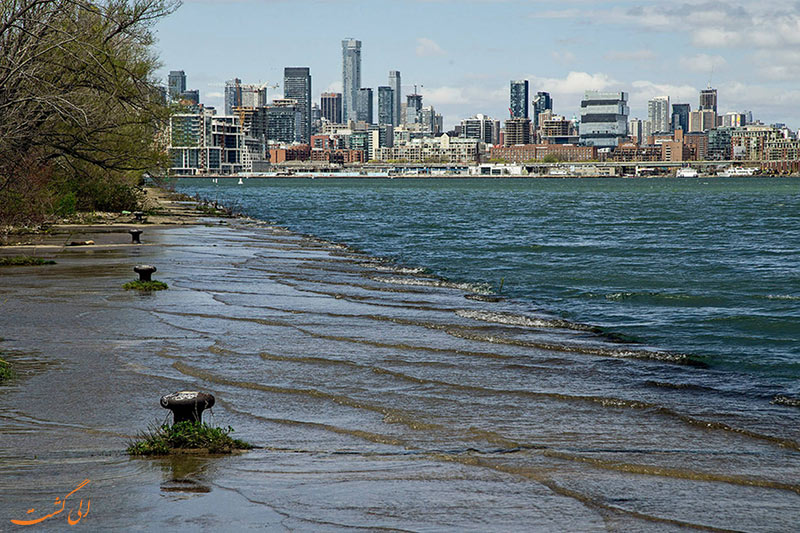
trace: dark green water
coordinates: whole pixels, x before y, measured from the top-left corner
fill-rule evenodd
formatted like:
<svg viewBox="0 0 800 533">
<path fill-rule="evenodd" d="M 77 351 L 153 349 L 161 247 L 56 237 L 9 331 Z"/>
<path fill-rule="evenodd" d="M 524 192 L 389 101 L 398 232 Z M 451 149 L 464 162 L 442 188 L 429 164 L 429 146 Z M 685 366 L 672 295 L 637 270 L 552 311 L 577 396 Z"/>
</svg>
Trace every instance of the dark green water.
<svg viewBox="0 0 800 533">
<path fill-rule="evenodd" d="M 238 186 L 236 180 L 181 180 L 178 190 L 232 205 L 248 215 L 341 243 L 408 266 L 421 267 L 438 276 L 513 298 L 524 312 L 544 313 L 595 326 L 655 349 L 685 354 L 710 366 L 753 378 L 753 395 L 800 395 L 800 181 L 788 179 L 721 179 L 459 180 L 447 179 L 392 180 L 382 179 L 250 179 Z"/>
</svg>

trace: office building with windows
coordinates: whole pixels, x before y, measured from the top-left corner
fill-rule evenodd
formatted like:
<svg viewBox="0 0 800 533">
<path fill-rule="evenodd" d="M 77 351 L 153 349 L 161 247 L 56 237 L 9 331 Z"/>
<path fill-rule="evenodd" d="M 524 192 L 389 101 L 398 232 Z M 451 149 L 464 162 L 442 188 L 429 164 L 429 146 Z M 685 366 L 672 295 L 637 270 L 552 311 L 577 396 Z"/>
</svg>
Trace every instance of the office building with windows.
<svg viewBox="0 0 800 533">
<path fill-rule="evenodd" d="M 601 148 L 618 146 L 628 135 L 628 94 L 624 92 L 613 92 L 585 91 L 584 97 L 581 103 L 580 142 L 585 145 Z"/>
<path fill-rule="evenodd" d="M 401 116 L 401 76 L 399 71 L 393 70 L 389 72 L 389 86 L 393 91 L 393 125 L 397 126 L 402 123 Z"/>
<path fill-rule="evenodd" d="M 553 102 L 549 93 L 539 91 L 535 96 L 532 103 L 533 109 L 533 121 L 534 129 L 538 129 L 540 127 L 539 116 L 542 113 L 553 110 Z"/>
<path fill-rule="evenodd" d="M 322 93 L 321 98 L 321 116 L 330 122 L 336 124 L 341 124 L 343 120 L 342 101 L 342 93 Z"/>
<path fill-rule="evenodd" d="M 717 112 L 717 90 L 713 88 L 709 87 L 700 92 L 700 111 L 709 110 Z"/>
<path fill-rule="evenodd" d="M 373 92 L 372 88 L 360 88 L 357 94 L 356 107 L 356 120 L 365 122 L 368 124 L 373 124 L 373 106 L 374 108 Z"/>
<path fill-rule="evenodd" d="M 690 104 L 672 104 L 672 124 L 673 130 L 681 129 L 685 132 L 689 132 L 689 116 L 691 109 Z"/>
<path fill-rule="evenodd" d="M 529 118 L 528 100 L 529 96 L 529 84 L 528 80 L 512 80 L 510 83 L 510 101 L 509 105 L 511 116 L 511 118 Z"/>
<path fill-rule="evenodd" d="M 301 125 L 300 123 L 301 142 L 307 143 L 310 142 L 311 128 L 311 105 L 312 85 L 309 67 L 286 67 L 284 70 L 284 98 L 288 98 L 296 100 L 298 104 L 298 108 L 301 114 Z"/>
<path fill-rule="evenodd" d="M 186 91 L 186 76 L 184 70 L 174 70 L 169 72 L 168 77 L 168 92 L 170 99 L 177 99 L 182 93 Z"/>
<path fill-rule="evenodd" d="M 395 101 L 395 95 L 393 88 L 389 86 L 378 86 L 378 125 L 394 125 L 395 123 L 394 115 Z"/>
<path fill-rule="evenodd" d="M 651 124 L 652 133 L 667 133 L 671 131 L 670 122 L 671 122 L 670 105 L 670 100 L 668 96 L 660 96 L 648 101 L 648 119 Z"/>
<path fill-rule="evenodd" d="M 359 90 L 361 87 L 361 41 L 353 39 L 347 39 L 342 41 L 342 53 L 343 61 L 342 65 L 343 101 L 343 120 L 346 122 L 352 120 L 357 120 L 356 105 Z"/>
</svg>

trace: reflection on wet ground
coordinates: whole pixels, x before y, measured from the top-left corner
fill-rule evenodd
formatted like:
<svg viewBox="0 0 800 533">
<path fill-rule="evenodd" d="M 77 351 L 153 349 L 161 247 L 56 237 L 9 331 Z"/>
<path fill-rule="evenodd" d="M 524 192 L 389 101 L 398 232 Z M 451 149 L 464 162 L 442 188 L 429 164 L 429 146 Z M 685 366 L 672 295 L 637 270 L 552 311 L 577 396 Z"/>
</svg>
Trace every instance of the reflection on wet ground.
<svg viewBox="0 0 800 533">
<path fill-rule="evenodd" d="M 106 235 L 106 249 L 69 249 L 54 254 L 59 264 L 43 269 L 6 269 L 0 278 L 3 351 L 21 375 L 0 388 L 0 524 L 24 515 L 30 507 L 44 508 L 88 478 L 92 482 L 80 490 L 93 506 L 85 519 L 90 528 L 186 531 L 247 529 L 328 531 L 357 530 L 559 531 L 792 530 L 800 503 L 800 433 L 797 409 L 740 393 L 734 375 L 686 364 L 688 356 L 609 337 L 590 325 L 571 323 L 510 301 L 493 301 L 485 287 L 449 284 L 412 267 L 395 265 L 333 244 L 242 220 L 231 227 L 215 225 L 149 230 L 147 246 L 124 245 L 129 235 Z M 129 459 L 123 451 L 132 437 L 167 418 L 157 401 L 162 394 L 185 389 L 207 390 L 219 400 L 208 421 L 237 429 L 234 435 L 259 446 L 249 453 L 219 457 L 187 455 L 158 459 Z M 153 263 L 170 290 L 149 294 L 122 291 L 135 263 Z M 55 516 L 37 527 L 62 531 L 65 520 Z"/>
</svg>

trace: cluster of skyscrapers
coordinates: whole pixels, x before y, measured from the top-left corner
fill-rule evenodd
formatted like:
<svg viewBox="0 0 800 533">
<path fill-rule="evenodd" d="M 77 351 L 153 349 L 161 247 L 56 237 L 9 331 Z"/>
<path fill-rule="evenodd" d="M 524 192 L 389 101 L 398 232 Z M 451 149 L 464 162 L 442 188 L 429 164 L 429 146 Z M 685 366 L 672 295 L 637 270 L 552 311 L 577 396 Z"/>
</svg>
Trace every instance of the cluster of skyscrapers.
<svg viewBox="0 0 800 533">
<path fill-rule="evenodd" d="M 655 97 L 648 102 L 646 119 L 629 118 L 628 93 L 586 91 L 580 105 L 580 118 L 554 114 L 553 97 L 543 90 L 533 94 L 528 80 L 510 80 L 508 118 L 502 121 L 477 113 L 444 132 L 443 117 L 431 106 L 425 106 L 416 86 L 403 97 L 401 74 L 396 70 L 388 71 L 387 84 L 375 88 L 362 86 L 361 41 L 354 39 L 342 40 L 342 93 L 323 92 L 319 103 L 313 102 L 312 77 L 309 66 L 284 68 L 282 97 L 269 100 L 267 91 L 278 88 L 277 84 L 245 84 L 238 77 L 224 83 L 224 116 L 201 104 L 198 90 L 188 90 L 184 71 L 170 71 L 165 96 L 184 107 L 171 118 L 170 149 L 175 173 L 234 172 L 295 159 L 339 163 L 416 159 L 451 161 L 466 158 L 484 159 L 499 154 L 519 153 L 516 159 L 554 153 L 562 157 L 595 157 L 597 153 L 637 158 L 648 150 L 654 154 L 669 145 L 668 157 L 707 157 L 717 145 L 723 148 L 720 157 L 733 156 L 736 135 L 729 130 L 754 124 L 751 112 L 718 114 L 716 89 L 710 87 L 700 92 L 698 108 L 693 111 L 688 103 L 671 103 L 668 96 Z M 674 155 L 680 150 L 670 143 L 681 143 L 681 155 Z M 784 131 L 775 140 L 792 136 Z M 501 153 L 500 148 L 523 147 Z"/>
</svg>

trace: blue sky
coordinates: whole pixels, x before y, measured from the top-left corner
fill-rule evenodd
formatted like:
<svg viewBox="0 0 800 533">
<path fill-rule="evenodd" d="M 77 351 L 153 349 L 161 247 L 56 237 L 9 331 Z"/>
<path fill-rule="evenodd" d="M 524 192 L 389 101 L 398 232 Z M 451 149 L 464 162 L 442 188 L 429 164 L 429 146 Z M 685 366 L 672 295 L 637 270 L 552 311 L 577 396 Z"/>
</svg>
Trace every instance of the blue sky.
<svg viewBox="0 0 800 533">
<path fill-rule="evenodd" d="M 556 113 L 571 117 L 579 114 L 579 103 L 585 88 L 630 92 L 631 117 L 646 118 L 646 101 L 655 96 L 668 95 L 673 103 L 686 102 L 697 108 L 699 91 L 709 83 L 719 91 L 719 112 L 750 110 L 765 123 L 784 122 L 793 129 L 800 127 L 800 2 L 765 0 L 757 2 L 727 1 L 640 2 L 563 0 L 559 2 L 531 0 L 330 0 L 293 1 L 271 0 L 185 0 L 181 8 L 156 26 L 163 78 L 170 69 L 185 70 L 189 88 L 200 90 L 202 101 L 221 110 L 224 80 L 239 77 L 246 83 L 268 82 L 282 84 L 283 66 L 310 66 L 315 102 L 323 91 L 341 89 L 341 39 L 352 37 L 362 41 L 362 86 L 388 85 L 388 70 L 401 70 L 404 95 L 418 83 L 425 105 L 432 105 L 444 115 L 446 128 L 478 112 L 500 119 L 507 118 L 510 79 L 529 79 L 532 93 L 542 90 L 552 93 Z M 280 97 L 282 88 L 270 92 L 270 97 Z"/>
</svg>

